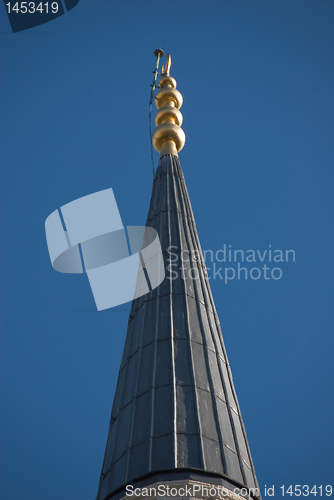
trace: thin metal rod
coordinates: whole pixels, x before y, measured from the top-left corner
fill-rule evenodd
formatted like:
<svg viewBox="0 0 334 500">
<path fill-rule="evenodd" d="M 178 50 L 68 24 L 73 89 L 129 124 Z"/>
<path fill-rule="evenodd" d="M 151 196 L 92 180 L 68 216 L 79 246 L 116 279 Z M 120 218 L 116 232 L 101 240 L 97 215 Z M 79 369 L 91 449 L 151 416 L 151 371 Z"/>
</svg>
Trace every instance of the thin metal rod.
<svg viewBox="0 0 334 500">
<path fill-rule="evenodd" d="M 152 109 L 152 105 L 153 101 L 154 91 L 156 87 L 156 82 L 158 74 L 158 71 L 160 59 L 163 56 L 164 52 L 159 47 L 154 53 L 156 56 L 156 62 L 155 69 L 153 72 L 153 82 L 151 86 L 151 92 L 149 106 L 149 131 L 150 135 L 151 151 L 151 157 L 153 173 L 153 178 L 155 174 L 154 164 L 153 153 L 152 130 L 151 119 Z"/>
</svg>

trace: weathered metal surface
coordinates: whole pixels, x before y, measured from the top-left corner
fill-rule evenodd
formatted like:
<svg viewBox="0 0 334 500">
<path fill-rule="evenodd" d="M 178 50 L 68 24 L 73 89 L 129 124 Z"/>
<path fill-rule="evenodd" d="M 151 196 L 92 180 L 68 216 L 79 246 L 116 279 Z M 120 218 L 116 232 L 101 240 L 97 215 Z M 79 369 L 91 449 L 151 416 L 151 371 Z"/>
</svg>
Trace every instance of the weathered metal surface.
<svg viewBox="0 0 334 500">
<path fill-rule="evenodd" d="M 133 301 L 129 320 L 126 340 L 112 412 L 108 439 L 97 500 L 104 500 L 120 488 L 150 473 L 171 470 L 192 469 L 215 474 L 250 488 L 258 487 L 254 469 L 226 354 L 219 322 L 211 292 L 193 215 L 181 167 L 178 158 L 172 155 L 165 155 L 160 160 L 155 177 L 147 224 L 157 230 L 164 254 L 166 277 L 159 287 L 146 295 Z M 168 267 L 176 255 L 178 259 L 172 269 L 178 272 L 178 276 L 169 274 Z M 183 278 L 180 271 L 181 253 L 187 262 L 183 261 Z M 171 257 L 167 250 L 170 246 L 175 255 Z"/>
</svg>

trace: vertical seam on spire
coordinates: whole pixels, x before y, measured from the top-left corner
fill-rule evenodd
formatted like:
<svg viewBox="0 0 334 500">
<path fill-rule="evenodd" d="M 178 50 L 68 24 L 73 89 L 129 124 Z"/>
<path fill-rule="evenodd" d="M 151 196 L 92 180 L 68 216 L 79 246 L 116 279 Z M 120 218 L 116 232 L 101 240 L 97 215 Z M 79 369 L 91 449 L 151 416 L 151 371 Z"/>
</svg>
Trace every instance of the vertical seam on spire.
<svg viewBox="0 0 334 500">
<path fill-rule="evenodd" d="M 171 349 L 172 369 L 173 401 L 173 422 L 174 458 L 174 467 L 177 467 L 177 427 L 176 429 L 177 421 L 176 392 L 175 362 L 174 337 L 173 310 L 172 295 L 173 293 L 172 280 L 169 280 L 170 284 L 170 310 L 171 332 Z M 170 210 L 170 174 L 167 168 L 166 174 L 167 178 L 166 186 L 167 184 L 167 208 L 168 230 L 168 238 L 169 248 L 171 245 L 171 231 Z M 172 182 L 174 182 L 173 170 L 171 176 Z"/>
<path fill-rule="evenodd" d="M 220 452 L 224 473 L 226 470 L 226 464 L 224 455 L 223 450 L 223 443 L 222 439 L 220 426 L 219 422 L 217 405 L 213 383 L 211 373 L 210 364 L 208 356 L 208 347 L 204 331 L 204 327 L 203 322 L 199 300 L 197 287 L 195 283 L 195 279 L 193 279 L 194 287 L 194 292 L 198 317 L 201 330 L 202 339 L 203 343 L 203 349 L 205 360 L 206 367 L 208 375 L 210 374 L 210 377 L 208 377 L 209 387 L 210 385 L 211 398 L 216 426 L 217 435 L 220 446 Z M 190 239 L 194 248 L 199 246 L 195 244 L 193 236 L 193 221 L 188 219 L 188 223 L 185 229 L 185 235 L 187 242 L 189 250 L 189 256 L 193 257 L 191 254 Z M 185 201 L 187 197 L 183 191 L 183 183 L 181 178 L 180 186 L 182 194 L 184 201 L 184 205 L 186 205 Z M 201 267 L 196 264 L 199 275 L 200 277 L 202 269 L 198 269 Z M 191 265 L 194 263 L 191 257 Z M 210 325 L 209 319 L 208 324 Z"/>
<path fill-rule="evenodd" d="M 156 368 L 157 346 L 157 333 L 158 331 L 157 326 L 158 322 L 159 304 L 160 297 L 157 294 L 156 301 L 157 299 L 156 312 L 156 319 L 155 336 L 153 350 L 154 350 L 153 361 L 152 377 L 151 398 L 151 412 L 150 419 L 151 417 L 150 428 L 149 454 L 149 462 L 148 467 L 150 472 L 152 469 L 152 458 L 154 427 L 154 417 L 153 419 L 154 414 L 155 394 L 155 384 Z"/>
<path fill-rule="evenodd" d="M 203 275 L 203 269 L 205 265 L 204 261 L 202 259 L 202 253 L 200 243 L 197 236 L 197 232 L 194 229 L 194 219 L 191 206 L 187 206 L 189 212 L 192 216 L 192 220 L 189 224 L 189 234 L 192 241 L 193 247 L 200 251 L 201 263 L 196 263 L 200 280 L 200 284 L 202 292 L 204 305 L 206 312 L 206 314 L 208 309 L 207 296 L 209 296 L 213 312 L 214 318 L 216 318 L 214 305 L 212 297 L 204 276 Z M 228 474 L 227 465 L 224 450 L 224 441 L 218 415 L 218 410 L 216 396 L 212 380 L 212 376 L 209 381 L 213 405 L 218 437 L 221 449 L 221 457 L 225 475 Z M 197 308 L 199 315 L 202 333 L 203 343 L 206 348 L 205 350 L 204 348 L 207 370 L 211 375 L 211 369 L 207 350 L 208 348 L 207 341 L 204 334 L 204 328 L 200 310 L 197 288 L 194 286 Z M 207 314 L 207 320 L 212 340 L 215 347 L 215 353 L 217 361 L 217 365 L 219 372 L 226 401 L 228 406 L 227 392 L 221 372 L 218 357 L 217 342 L 213 333 L 212 326 Z M 189 196 L 186 190 L 186 186 L 183 178 L 180 184 L 184 191 L 183 195 L 187 203 L 189 199 Z M 232 427 L 231 416 L 229 412 L 230 423 Z M 205 287 L 207 293 L 203 292 Z M 223 351 L 226 357 L 224 349 Z"/>
<path fill-rule="evenodd" d="M 225 381 L 223 375 L 221 371 L 221 367 L 218 359 L 217 359 L 220 376 L 225 396 L 226 404 L 232 431 L 238 454 L 238 459 L 241 473 L 244 481 L 245 481 L 245 475 L 243 470 L 243 466 L 241 461 L 240 450 L 238 444 L 237 438 L 230 406 L 228 400 Z M 199 249 L 201 248 L 199 242 L 195 235 L 196 242 Z M 186 183 L 180 183 L 183 189 Z M 221 448 L 221 453 L 223 454 L 225 448 Z M 216 323 L 216 314 L 214 314 L 215 320 Z M 187 199 L 186 195 L 184 199 Z M 225 350 L 224 352 L 225 356 L 226 356 Z M 197 295 L 197 292 L 194 293 Z M 204 299 L 205 302 L 205 296 Z M 220 424 L 219 427 L 220 430 Z M 216 348 L 216 343 L 215 346 Z M 227 361 L 227 356 L 226 359 Z M 210 386 L 211 388 L 211 383 Z"/>
<path fill-rule="evenodd" d="M 182 280 L 183 284 L 184 292 L 185 310 L 187 318 L 188 335 L 189 349 L 189 354 L 191 371 L 191 375 L 193 383 L 194 398 L 196 411 L 196 419 L 198 430 L 198 435 L 200 451 L 200 458 L 202 465 L 204 471 L 206 467 L 204 449 L 202 436 L 202 432 L 201 423 L 199 415 L 199 408 L 196 382 L 195 373 L 193 362 L 193 358 L 191 354 L 192 350 L 192 345 L 190 336 L 189 319 L 189 312 L 188 307 L 187 296 L 188 296 L 185 284 L 185 280 Z M 176 175 L 180 178 L 177 166 L 177 161 L 176 163 L 173 157 L 172 162 L 174 169 L 175 176 L 173 177 L 174 189 L 174 194 L 177 191 L 175 183 L 175 177 Z M 182 210 L 176 210 L 176 215 L 179 222 L 181 217 L 183 223 L 183 227 L 185 227 L 185 217 L 187 218 L 186 214 L 184 214 Z M 183 246 L 182 239 L 180 234 L 180 251 L 182 256 Z M 182 195 L 182 200 L 184 203 L 184 198 Z M 175 200 L 176 205 L 178 200 Z"/>
<path fill-rule="evenodd" d="M 114 403 L 112 407 L 107 441 L 100 479 L 98 493 L 96 498 L 98 498 L 102 486 L 102 482 L 106 477 L 109 471 L 111 472 L 109 477 L 108 484 L 112 481 L 112 468 L 115 452 L 115 446 L 110 442 L 111 436 L 111 431 L 114 425 L 116 426 L 115 431 L 116 436 L 120 419 L 119 416 L 119 407 L 118 410 L 117 416 L 114 420 L 113 416 L 116 400 L 120 406 L 121 394 L 123 389 L 124 383 L 125 378 L 122 379 L 124 367 L 123 363 L 128 350 L 129 334 L 129 329 L 127 333 L 121 361 L 120 365 L 120 369 L 116 386 L 115 394 L 114 399 Z M 111 445 L 110 454 L 110 466 L 107 472 L 102 479 L 102 474 L 106 460 L 108 451 Z M 118 392 L 119 396 L 117 400 L 115 399 Z M 123 386 L 119 386 L 121 381 L 122 380 L 122 385 Z M 126 480 L 126 476 L 125 474 L 124 480 Z"/>
<path fill-rule="evenodd" d="M 219 413 L 213 380 L 212 379 L 211 369 L 209 357 L 207 340 L 204 332 L 204 328 L 198 296 L 197 288 L 194 286 L 197 305 L 197 309 L 199 314 L 202 333 L 203 343 L 205 347 L 204 351 L 207 370 L 210 375 L 209 383 L 211 392 L 217 431 L 220 448 L 220 452 L 224 473 L 227 474 L 227 465 L 224 450 L 224 442 L 219 417 Z M 213 334 L 212 327 L 208 314 L 208 305 L 206 299 L 206 295 L 204 291 L 202 269 L 200 265 L 196 263 L 200 280 L 199 282 L 202 292 L 205 310 L 212 340 L 215 348 L 215 354 L 217 359 L 217 345 L 216 340 Z M 193 245 L 195 245 L 193 228 L 190 225 L 190 235 Z M 226 401 L 226 390 L 223 384 L 223 388 Z M 219 371 L 218 358 L 217 360 L 217 367 Z"/>
<path fill-rule="evenodd" d="M 160 296 L 158 292 L 160 288 L 158 286 L 156 300 L 157 300 L 156 317 L 156 323 L 154 347 L 154 363 L 152 377 L 151 400 L 150 424 L 149 449 L 149 459 L 148 470 L 151 471 L 152 469 L 152 456 L 153 450 L 154 428 L 154 415 L 155 393 L 155 384 L 156 362 L 156 356 L 157 342 L 158 330 L 157 326 L 159 321 L 159 316 L 158 318 L 159 310 Z M 153 212 L 154 204 L 153 196 L 152 195 L 149 211 L 148 220 L 152 209 Z M 161 233 L 161 228 L 162 220 L 160 217 L 160 235 Z M 156 176 L 153 182 L 158 182 L 158 177 Z M 157 167 L 156 174 L 157 174 L 158 170 Z"/>
<path fill-rule="evenodd" d="M 134 424 L 137 401 L 138 382 L 139 378 L 140 363 L 142 355 L 142 345 L 143 329 L 144 321 L 142 321 L 141 329 L 140 334 L 140 340 L 139 338 L 137 353 L 138 351 L 138 359 L 137 363 L 136 378 L 134 390 L 133 403 L 131 419 L 129 438 L 128 445 L 128 452 L 125 470 L 125 482 L 128 478 L 130 458 Z M 147 300 L 144 303 L 143 316 L 143 320 L 146 312 L 146 306 Z"/>
<path fill-rule="evenodd" d="M 228 399 L 226 388 L 226 383 L 225 383 L 218 357 L 217 346 L 216 342 L 214 341 L 216 351 L 217 363 L 225 395 L 230 422 L 237 451 L 240 468 L 245 485 L 247 482 L 241 455 L 240 450 L 230 406 Z M 233 383 L 230 373 L 227 355 L 223 345 L 222 346 L 227 364 L 227 372 L 232 393 L 236 403 L 238 411 L 238 417 L 241 424 L 241 427 L 245 443 L 249 458 L 250 458 L 249 448 L 242 421 L 241 414 L 236 395 Z M 211 293 L 207 286 L 206 287 L 211 305 L 214 312 L 214 318 L 218 332 L 219 332 L 217 321 L 217 315 Z M 201 249 L 200 244 L 196 235 L 196 232 L 192 231 L 193 235 L 193 241 L 195 238 L 198 248 Z M 185 187 L 185 183 L 180 182 L 181 188 Z M 254 467 L 252 467 L 252 474 L 254 479 Z M 210 331 L 212 336 L 211 324 L 209 320 Z M 224 450 L 222 446 L 221 454 L 224 455 Z M 207 305 L 205 296 L 203 293 L 204 301 Z M 205 357 L 208 364 L 207 355 L 207 351 Z M 219 434 L 221 434 L 220 424 L 219 426 Z M 209 380 L 210 386 L 212 392 L 211 382 Z M 215 400 L 214 407 L 217 409 Z M 197 289 L 195 293 L 197 300 Z M 206 339 L 203 338 L 206 346 Z M 191 227 L 190 223 L 188 227 Z M 201 321 L 201 327 L 202 325 L 202 319 Z M 224 462 L 226 464 L 224 456 Z M 217 419 L 218 415 L 216 415 Z M 252 464 L 251 458 L 250 460 Z"/>
<path fill-rule="evenodd" d="M 113 398 L 116 398 L 116 396 L 119 384 L 122 380 L 122 384 L 119 388 L 119 397 L 118 401 L 119 405 L 117 416 L 113 421 L 112 425 L 116 424 L 115 434 L 116 436 L 120 420 L 119 416 L 121 400 L 121 395 L 124 384 L 125 376 L 124 378 L 123 371 L 124 367 L 123 369 L 120 369 L 119 376 L 117 383 L 115 393 L 115 397 Z M 112 465 L 114 462 L 115 450 L 115 446 L 112 446 L 110 457 L 110 461 Z M 114 406 L 112 408 L 111 419 L 109 420 L 112 420 L 113 416 Z M 122 359 L 121 366 L 122 366 L 123 359 L 125 352 L 125 347 Z M 111 436 L 111 431 L 112 427 L 110 424 L 110 438 Z M 110 474 L 109 482 L 111 480 L 112 476 L 112 474 Z M 106 451 L 108 447 L 109 446 L 106 446 Z M 108 434 L 108 438 L 109 440 L 109 436 Z M 116 399 L 113 400 L 116 401 Z"/>
<path fill-rule="evenodd" d="M 237 409 L 241 428 L 248 456 L 252 470 L 252 474 L 256 486 L 255 472 L 250 453 L 249 445 L 243 424 L 241 413 L 233 381 L 225 347 L 222 341 L 222 337 L 218 327 L 219 323 L 217 313 L 214 311 L 214 321 L 215 321 L 219 339 L 224 355 L 226 362 L 226 368 L 230 387 Z M 216 340 L 212 334 L 212 328 L 209 322 L 212 339 L 215 346 L 217 362 L 225 394 L 225 398 L 227 403 L 228 411 L 231 423 L 234 439 L 237 449 L 240 466 L 244 482 L 247 483 L 244 466 L 241 455 L 239 444 L 231 411 L 231 405 L 229 404 L 225 381 L 221 369 L 221 365 L 220 363 Z M 214 310 L 214 304 L 212 296 L 208 287 L 206 285 L 207 293 L 212 307 Z M 206 304 L 206 297 L 203 298 Z"/>
</svg>

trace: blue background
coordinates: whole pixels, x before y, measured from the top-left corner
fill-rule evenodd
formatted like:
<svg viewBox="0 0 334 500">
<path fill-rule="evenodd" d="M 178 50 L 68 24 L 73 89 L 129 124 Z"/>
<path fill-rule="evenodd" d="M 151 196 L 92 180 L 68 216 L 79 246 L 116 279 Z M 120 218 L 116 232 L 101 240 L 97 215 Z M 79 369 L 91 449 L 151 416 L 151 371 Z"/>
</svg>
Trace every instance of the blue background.
<svg viewBox="0 0 334 500">
<path fill-rule="evenodd" d="M 73 10 L 48 24 L 13 35 L 4 6 L 0 10 L 0 29 L 2 66 L 1 87 L 1 401 L 1 498 L 5 500 L 93 500 L 96 494 L 108 431 L 109 419 L 127 325 L 130 304 L 97 313 L 87 276 L 58 274 L 52 269 L 45 240 L 44 221 L 58 207 L 87 194 L 113 187 L 124 225 L 145 225 L 152 186 L 148 116 L 149 96 L 155 62 L 153 51 L 160 45 L 172 55 L 172 71 L 184 99 L 183 112 L 187 142 L 180 156 L 203 249 L 218 250 L 231 243 L 233 249 L 295 249 L 297 261 L 280 264 L 284 276 L 279 280 L 211 280 L 240 404 L 263 496 L 265 486 L 275 485 L 275 497 L 281 497 L 280 485 L 333 485 L 333 89 L 334 3 L 328 0 L 224 0 L 155 2 L 150 0 L 81 0 Z"/>
</svg>

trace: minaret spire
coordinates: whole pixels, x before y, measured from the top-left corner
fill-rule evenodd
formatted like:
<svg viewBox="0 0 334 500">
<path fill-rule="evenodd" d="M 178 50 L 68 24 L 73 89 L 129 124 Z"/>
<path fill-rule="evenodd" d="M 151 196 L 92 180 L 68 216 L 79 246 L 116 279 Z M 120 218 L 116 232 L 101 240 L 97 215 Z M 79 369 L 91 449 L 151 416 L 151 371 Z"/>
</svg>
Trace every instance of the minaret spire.
<svg viewBox="0 0 334 500">
<path fill-rule="evenodd" d="M 156 97 L 157 109 L 153 143 L 161 156 L 153 183 L 152 196 L 146 225 L 158 232 L 164 258 L 165 278 L 158 287 L 132 301 L 125 344 L 112 411 L 107 444 L 96 500 L 127 500 L 127 485 L 136 488 L 166 486 L 178 488 L 195 487 L 190 493 L 180 493 L 175 496 L 238 500 L 259 499 L 260 493 L 221 331 L 184 177 L 177 153 L 184 146 L 185 136 L 181 128 L 182 116 L 179 110 L 182 104 L 182 96 L 176 89 L 176 82 L 170 75 L 170 56 L 168 56 Z M 131 498 L 143 500 L 149 495 L 144 493 Z M 150 493 L 151 500 L 159 500 L 160 496 Z M 203 493 L 203 485 L 210 493 Z"/>
<path fill-rule="evenodd" d="M 175 79 L 170 76 L 171 58 L 170 54 L 166 54 L 166 66 L 162 68 L 162 75 L 159 84 L 160 89 L 155 96 L 155 103 L 158 110 L 155 116 L 155 122 L 157 127 L 152 134 L 153 144 L 155 148 L 160 154 L 161 157 L 167 154 L 172 154 L 178 157 L 178 152 L 182 149 L 185 143 L 185 134 L 181 127 L 183 120 L 183 116 L 179 110 L 183 103 L 183 98 L 180 92 L 176 89 L 177 83 Z"/>
</svg>

